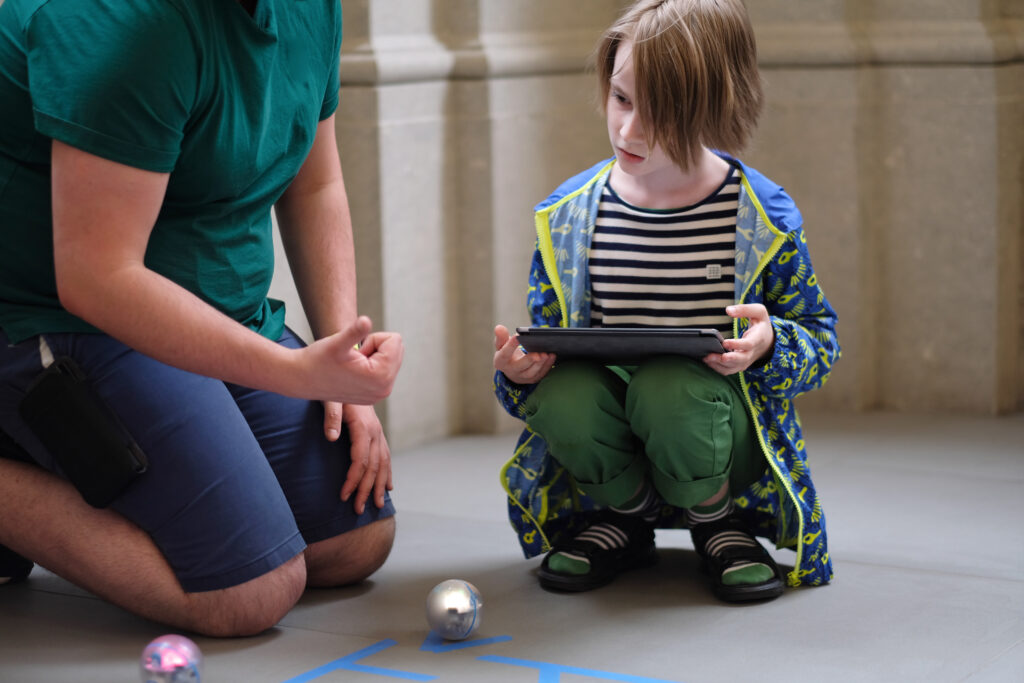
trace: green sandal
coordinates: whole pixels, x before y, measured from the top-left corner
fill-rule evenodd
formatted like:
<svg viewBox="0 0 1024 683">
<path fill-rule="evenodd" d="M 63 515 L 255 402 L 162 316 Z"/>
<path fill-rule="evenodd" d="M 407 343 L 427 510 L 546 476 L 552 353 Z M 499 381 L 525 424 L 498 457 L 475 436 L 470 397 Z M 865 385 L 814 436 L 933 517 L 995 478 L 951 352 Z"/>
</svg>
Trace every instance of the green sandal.
<svg viewBox="0 0 1024 683">
<path fill-rule="evenodd" d="M 772 557 L 736 515 L 731 515 L 719 520 L 698 524 L 691 528 L 691 534 L 695 547 L 712 579 L 712 590 L 716 597 L 727 602 L 742 602 L 773 599 L 781 595 L 784 590 L 783 574 Z M 748 563 L 756 563 L 768 566 L 774 574 L 771 578 L 762 582 L 751 584 L 727 584 L 723 582 L 723 575 L 729 568 Z M 730 546 L 713 555 L 709 554 L 706 549 L 709 542 L 714 536 L 723 532 L 738 532 L 749 536 L 755 545 Z"/>
<path fill-rule="evenodd" d="M 592 590 L 608 584 L 624 571 L 653 565 L 658 560 L 654 540 L 654 531 L 651 525 L 639 517 L 623 515 L 610 511 L 603 511 L 596 516 L 592 524 L 571 540 L 552 549 L 545 557 L 538 571 L 540 585 L 545 589 L 567 592 L 580 592 Z M 584 558 L 590 563 L 590 571 L 585 574 L 571 574 L 554 571 L 549 566 L 549 560 L 554 555 L 562 552 Z M 602 541 L 602 535 L 616 532 L 607 528 L 612 527 L 628 539 L 627 545 L 609 548 L 607 542 Z"/>
</svg>

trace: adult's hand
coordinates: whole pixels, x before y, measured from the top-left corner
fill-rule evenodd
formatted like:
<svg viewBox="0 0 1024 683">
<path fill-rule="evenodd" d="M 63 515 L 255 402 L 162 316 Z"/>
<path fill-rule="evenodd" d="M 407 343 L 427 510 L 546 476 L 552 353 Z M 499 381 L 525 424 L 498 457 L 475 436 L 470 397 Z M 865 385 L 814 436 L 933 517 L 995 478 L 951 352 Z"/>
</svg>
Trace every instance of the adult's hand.
<svg viewBox="0 0 1024 683">
<path fill-rule="evenodd" d="M 495 328 L 495 344 L 494 365 L 495 369 L 501 371 L 510 381 L 520 384 L 532 384 L 538 382 L 546 376 L 556 360 L 556 355 L 548 353 L 525 353 L 519 346 L 518 337 L 509 333 L 508 329 L 498 324 Z"/>
<path fill-rule="evenodd" d="M 361 514 L 372 494 L 373 504 L 380 509 L 385 503 L 385 493 L 393 488 L 390 451 L 379 420 L 372 406 L 345 404 L 343 410 L 344 422 L 347 428 L 351 445 L 350 450 L 351 464 L 341 490 L 340 496 L 343 501 L 348 501 L 354 495 L 353 503 L 356 514 Z"/>
<path fill-rule="evenodd" d="M 344 403 L 333 401 L 323 401 L 324 415 L 324 434 L 328 441 L 333 442 L 340 438 L 340 434 L 342 423 L 342 418 Z"/>
<path fill-rule="evenodd" d="M 342 331 L 318 340 L 300 351 L 302 355 L 300 376 L 306 379 L 306 389 L 298 393 L 328 401 L 369 405 L 384 399 L 390 394 L 404 355 L 404 348 L 400 335 L 389 332 L 371 332 L 371 323 L 368 317 L 360 316 Z"/>
<path fill-rule="evenodd" d="M 748 319 L 751 323 L 740 339 L 726 339 L 723 343 L 727 353 L 719 354 L 709 354 L 703 358 L 704 363 L 721 375 L 731 375 L 745 370 L 769 355 L 773 349 L 775 336 L 768 310 L 761 304 L 728 305 L 726 312 L 730 317 Z"/>
</svg>

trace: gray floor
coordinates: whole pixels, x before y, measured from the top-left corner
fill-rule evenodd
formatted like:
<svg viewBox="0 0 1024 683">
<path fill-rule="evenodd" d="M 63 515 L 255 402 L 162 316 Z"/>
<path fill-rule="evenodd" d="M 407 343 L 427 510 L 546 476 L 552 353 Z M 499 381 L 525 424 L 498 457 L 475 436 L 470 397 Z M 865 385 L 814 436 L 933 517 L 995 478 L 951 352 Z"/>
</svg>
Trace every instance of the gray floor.
<svg viewBox="0 0 1024 683">
<path fill-rule="evenodd" d="M 463 437 L 395 455 L 399 533 L 392 559 L 369 583 L 349 589 L 310 592 L 276 629 L 260 637 L 235 640 L 196 639 L 206 656 L 204 681 L 277 683 L 409 680 L 423 681 L 577 683 L 596 680 L 695 683 L 758 681 L 948 681 L 999 682 L 1024 680 L 1024 415 L 998 419 L 923 418 L 882 415 L 843 417 L 812 415 L 804 418 L 815 477 L 825 508 L 837 578 L 827 587 L 791 590 L 772 603 L 747 606 L 720 605 L 708 595 L 686 532 L 658 532 L 661 562 L 593 593 L 559 596 L 540 590 L 533 575 L 539 560 L 523 560 L 507 520 L 496 473 L 510 451 L 514 437 Z M 119 611 L 38 568 L 27 583 L 0 588 L 0 683 L 137 681 L 137 655 L 150 639 L 168 630 Z M 482 628 L 459 648 L 428 642 L 423 603 L 431 586 L 448 577 L 472 581 L 483 593 L 485 610 Z M 778 551 L 780 564 L 792 564 L 792 552 Z"/>
</svg>

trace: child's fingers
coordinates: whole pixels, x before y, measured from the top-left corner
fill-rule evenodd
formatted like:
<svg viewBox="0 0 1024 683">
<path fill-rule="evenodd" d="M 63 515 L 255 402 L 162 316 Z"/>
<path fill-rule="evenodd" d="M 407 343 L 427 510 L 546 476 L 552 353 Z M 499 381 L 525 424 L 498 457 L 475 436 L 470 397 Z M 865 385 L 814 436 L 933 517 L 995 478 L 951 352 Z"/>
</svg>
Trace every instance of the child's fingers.
<svg viewBox="0 0 1024 683">
<path fill-rule="evenodd" d="M 718 373 L 723 375 L 728 374 L 723 369 L 720 359 L 721 355 L 719 354 L 709 354 L 702 359 L 706 366 Z"/>
<path fill-rule="evenodd" d="M 516 342 L 514 337 L 506 336 L 503 342 L 499 346 L 498 342 L 499 340 L 496 336 L 496 352 L 495 357 L 496 361 L 500 359 L 507 361 L 511 360 L 518 348 L 518 344 Z"/>
<path fill-rule="evenodd" d="M 719 367 L 725 370 L 734 372 L 743 369 L 748 364 L 749 353 L 738 350 L 727 350 L 727 352 L 719 355 L 719 358 L 715 360 Z"/>
<path fill-rule="evenodd" d="M 734 364 L 729 357 L 732 354 L 710 354 L 703 359 L 706 365 L 716 372 L 724 376 L 734 374 L 740 369 L 740 365 Z"/>
<path fill-rule="evenodd" d="M 548 354 L 534 353 L 526 354 L 522 359 L 526 361 L 525 366 L 526 371 L 532 373 L 540 369 L 547 360 Z"/>
<path fill-rule="evenodd" d="M 535 383 L 544 377 L 555 360 L 553 354 L 539 353 L 521 354 L 514 360 L 505 373 L 519 383 Z"/>
<path fill-rule="evenodd" d="M 505 342 L 495 353 L 494 358 L 494 368 L 508 375 L 515 371 L 517 367 L 521 367 L 521 360 L 525 355 L 519 348 L 517 337 L 511 336 Z"/>
<path fill-rule="evenodd" d="M 528 354 L 529 362 L 527 367 L 523 369 L 522 375 L 527 380 L 532 383 L 539 381 L 546 374 L 551 362 L 547 357 L 548 354 Z M 533 358 L 529 358 L 529 356 L 537 356 Z"/>
<path fill-rule="evenodd" d="M 505 374 L 510 380 L 520 383 L 532 383 L 537 381 L 545 375 L 553 364 L 555 359 L 553 354 L 541 353 L 526 353 L 520 348 L 517 335 L 510 334 L 509 330 L 502 325 L 496 325 L 494 329 L 494 341 L 495 345 L 494 364 L 495 369 Z"/>
<path fill-rule="evenodd" d="M 753 322 L 759 320 L 768 320 L 768 315 L 767 310 L 763 304 L 735 304 L 726 307 L 726 314 L 734 318 L 744 318 L 749 319 Z"/>
<path fill-rule="evenodd" d="M 727 353 L 734 352 L 750 352 L 757 346 L 755 341 L 745 336 L 740 338 L 732 338 L 723 340 L 723 346 L 726 350 Z"/>
<path fill-rule="evenodd" d="M 502 325 L 497 325 L 494 330 L 495 338 L 495 350 L 500 350 L 506 344 L 510 337 L 510 334 L 507 328 Z"/>
</svg>

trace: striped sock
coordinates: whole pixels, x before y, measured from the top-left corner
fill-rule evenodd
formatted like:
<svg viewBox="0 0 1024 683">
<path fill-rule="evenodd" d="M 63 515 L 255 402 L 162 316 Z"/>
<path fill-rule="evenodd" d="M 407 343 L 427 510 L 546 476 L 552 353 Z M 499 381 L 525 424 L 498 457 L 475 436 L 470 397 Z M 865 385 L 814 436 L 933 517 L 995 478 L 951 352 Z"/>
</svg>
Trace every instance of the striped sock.
<svg viewBox="0 0 1024 683">
<path fill-rule="evenodd" d="M 625 515 L 642 517 L 645 521 L 654 522 L 660 509 L 660 502 L 654 489 L 649 482 L 643 481 L 632 497 L 620 507 L 611 507 L 613 511 Z M 629 536 L 614 523 L 605 521 L 592 525 L 579 534 L 576 539 L 592 541 L 604 550 L 626 547 L 629 543 Z M 559 552 L 548 557 L 548 567 L 556 572 L 575 575 L 584 575 L 590 572 L 590 563 L 587 558 L 567 552 Z"/>
<path fill-rule="evenodd" d="M 762 563 L 746 562 L 730 566 L 722 573 L 722 583 L 726 585 L 736 585 L 757 584 L 771 579 L 774 575 L 772 568 Z M 691 528 L 701 524 L 717 521 L 728 517 L 734 510 L 733 500 L 727 494 L 722 501 L 708 506 L 695 506 L 687 510 L 687 518 Z M 705 546 L 705 552 L 712 556 L 719 555 L 725 548 L 745 546 L 758 546 L 757 540 L 749 534 L 739 530 L 725 530 L 711 536 Z"/>
<path fill-rule="evenodd" d="M 640 485 L 631 499 L 620 507 L 612 507 L 611 509 L 624 515 L 639 516 L 649 522 L 654 522 L 660 510 L 661 504 L 656 492 L 652 485 L 645 480 Z"/>
</svg>

